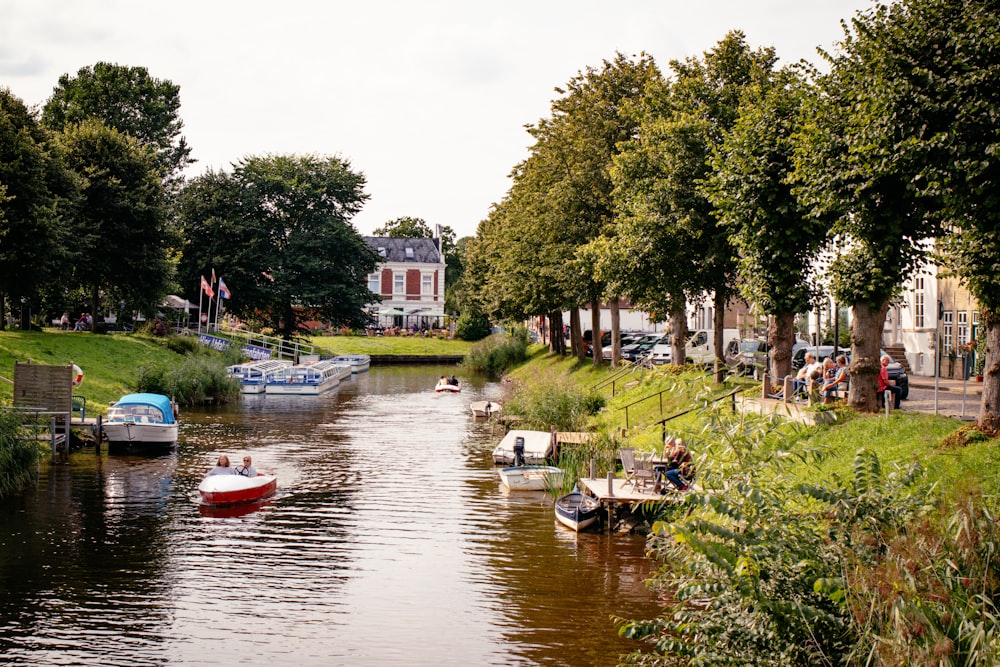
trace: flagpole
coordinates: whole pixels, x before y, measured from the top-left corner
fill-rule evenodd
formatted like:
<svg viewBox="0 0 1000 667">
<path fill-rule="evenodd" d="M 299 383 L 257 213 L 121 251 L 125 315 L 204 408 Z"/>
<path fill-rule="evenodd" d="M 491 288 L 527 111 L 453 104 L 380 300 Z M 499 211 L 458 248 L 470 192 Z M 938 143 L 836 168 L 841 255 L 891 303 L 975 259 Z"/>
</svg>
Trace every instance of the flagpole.
<svg viewBox="0 0 1000 667">
<path fill-rule="evenodd" d="M 199 303 L 198 326 L 198 332 L 199 338 L 201 334 L 202 312 L 202 305 L 204 293 L 203 285 L 204 283 L 204 278 L 202 277 L 198 288 L 199 294 Z"/>
<path fill-rule="evenodd" d="M 213 296 L 217 294 L 216 279 L 216 273 L 213 265 L 211 276 L 211 280 L 210 285 Z M 217 324 L 219 303 L 221 299 L 216 300 L 216 307 L 215 330 L 218 334 L 218 329 Z M 209 322 L 212 323 L 211 312 L 211 306 L 209 309 Z M 210 300 L 214 297 L 210 297 Z"/>
</svg>

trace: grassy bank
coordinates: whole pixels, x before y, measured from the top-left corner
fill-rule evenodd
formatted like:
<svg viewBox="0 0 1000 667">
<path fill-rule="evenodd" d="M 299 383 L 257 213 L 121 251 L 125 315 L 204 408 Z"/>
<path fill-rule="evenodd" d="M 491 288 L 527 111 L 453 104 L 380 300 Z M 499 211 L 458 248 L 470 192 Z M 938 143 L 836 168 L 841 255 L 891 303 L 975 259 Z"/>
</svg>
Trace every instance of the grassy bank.
<svg viewBox="0 0 1000 667">
<path fill-rule="evenodd" d="M 316 347 L 322 355 L 358 354 L 404 356 L 423 356 L 466 355 L 473 344 L 466 341 L 414 335 L 415 336 L 314 336 L 307 341 Z"/>
</svg>

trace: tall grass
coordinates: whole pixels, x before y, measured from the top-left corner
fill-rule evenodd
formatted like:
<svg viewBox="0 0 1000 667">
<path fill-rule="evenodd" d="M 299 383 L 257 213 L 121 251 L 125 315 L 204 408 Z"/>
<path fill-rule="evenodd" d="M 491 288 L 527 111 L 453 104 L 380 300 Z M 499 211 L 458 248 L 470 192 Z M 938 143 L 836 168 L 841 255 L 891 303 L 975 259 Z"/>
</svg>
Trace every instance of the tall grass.
<svg viewBox="0 0 1000 667">
<path fill-rule="evenodd" d="M 171 363 L 155 363 L 140 367 L 136 387 L 137 391 L 156 393 L 172 397 L 177 403 L 188 406 L 210 402 L 224 403 L 237 399 L 240 391 L 238 383 L 227 374 L 226 366 L 232 359 L 221 355 L 196 352 L 185 356 Z"/>
<path fill-rule="evenodd" d="M 9 411 L 0 411 L 0 498 L 5 498 L 20 492 L 33 483 L 41 450 L 34 440 L 24 437 L 24 428 L 21 414 Z"/>
<path fill-rule="evenodd" d="M 522 328 L 517 328 L 509 333 L 499 333 L 491 335 L 472 346 L 463 363 L 464 366 L 492 377 L 498 377 L 506 371 L 527 358 L 528 338 L 527 331 Z"/>
</svg>

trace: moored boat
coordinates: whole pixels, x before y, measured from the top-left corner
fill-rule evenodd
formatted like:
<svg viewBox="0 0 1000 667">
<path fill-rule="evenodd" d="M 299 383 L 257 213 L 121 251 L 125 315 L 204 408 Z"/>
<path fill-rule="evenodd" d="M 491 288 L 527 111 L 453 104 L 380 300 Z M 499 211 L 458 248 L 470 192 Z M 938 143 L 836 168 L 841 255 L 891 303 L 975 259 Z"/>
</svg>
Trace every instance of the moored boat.
<svg viewBox="0 0 1000 667">
<path fill-rule="evenodd" d="M 350 354 L 348 355 L 337 355 L 333 360 L 339 363 L 350 365 L 353 374 L 369 370 L 370 366 L 370 356 L 365 354 Z"/>
<path fill-rule="evenodd" d="M 493 454 L 494 463 L 500 465 L 512 465 L 516 464 L 543 465 L 553 451 L 553 437 L 551 433 L 542 431 L 520 430 L 510 430 L 494 449 Z M 521 460 L 516 460 L 519 449 L 522 445 Z M 519 443 L 520 438 L 523 442 Z"/>
<path fill-rule="evenodd" d="M 499 475 L 503 484 L 511 491 L 535 491 L 553 489 L 561 486 L 563 477 L 563 470 L 555 466 L 537 465 L 523 465 L 506 467 L 499 469 Z"/>
<path fill-rule="evenodd" d="M 266 383 L 266 394 L 276 394 L 318 395 L 339 385 L 341 379 L 350 375 L 350 368 L 331 360 L 322 360 L 315 362 L 309 362 L 292 366 L 276 371 Z"/>
<path fill-rule="evenodd" d="M 259 360 L 227 367 L 227 372 L 240 383 L 242 393 L 252 394 L 265 392 L 267 383 L 276 372 L 291 367 L 294 363 L 289 360 Z"/>
<path fill-rule="evenodd" d="M 276 490 L 276 476 L 263 474 L 252 477 L 237 475 L 220 474 L 206 477 L 200 484 L 198 489 L 204 503 L 215 506 L 249 503 L 261 500 L 274 494 Z"/>
<path fill-rule="evenodd" d="M 575 531 L 581 531 L 597 522 L 599 518 L 600 503 L 596 499 L 581 492 L 575 487 L 573 491 L 557 499 L 555 503 L 555 515 L 559 522 Z"/>
<path fill-rule="evenodd" d="M 170 448 L 176 443 L 178 432 L 175 406 L 169 397 L 160 394 L 144 393 L 125 394 L 109 408 L 108 413 L 102 424 L 102 430 L 111 447 L 129 447 Z"/>
<path fill-rule="evenodd" d="M 470 409 L 474 418 L 481 419 L 487 419 L 501 412 L 503 406 L 499 403 L 490 401 L 475 401 L 470 403 Z"/>
</svg>

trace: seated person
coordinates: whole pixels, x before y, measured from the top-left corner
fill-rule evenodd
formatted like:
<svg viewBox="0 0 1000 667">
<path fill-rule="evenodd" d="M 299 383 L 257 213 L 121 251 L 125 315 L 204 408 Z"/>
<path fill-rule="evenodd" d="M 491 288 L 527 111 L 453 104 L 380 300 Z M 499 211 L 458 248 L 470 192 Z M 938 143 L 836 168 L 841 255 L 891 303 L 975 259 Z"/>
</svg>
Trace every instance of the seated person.
<svg viewBox="0 0 1000 667">
<path fill-rule="evenodd" d="M 454 373 L 448 381 L 448 384 L 455 386 L 458 386 L 459 382 L 456 376 L 455 377 Z"/>
<path fill-rule="evenodd" d="M 220 455 L 215 466 L 208 472 L 206 476 L 210 476 L 226 474 L 236 474 L 236 470 L 230 467 L 230 462 L 227 455 Z"/>
<path fill-rule="evenodd" d="M 849 380 L 849 373 L 846 355 L 840 353 L 836 360 L 835 372 L 832 380 L 826 381 L 823 388 L 826 397 L 824 403 L 832 402 L 838 398 L 841 385 L 843 385 L 843 389 L 846 393 Z"/>
<path fill-rule="evenodd" d="M 243 457 L 243 465 L 235 467 L 235 472 L 241 476 L 252 477 L 258 476 L 258 472 L 252 464 L 252 458 L 248 455 Z"/>
<path fill-rule="evenodd" d="M 807 384 L 807 392 L 810 405 L 818 404 L 820 401 L 820 389 L 822 382 L 822 372 L 819 370 L 814 370 L 809 377 Z"/>
<path fill-rule="evenodd" d="M 885 392 L 888 391 L 893 394 L 893 407 L 898 410 L 900 408 L 901 400 L 902 388 L 895 385 L 895 381 L 889 380 L 887 367 L 891 360 L 887 355 L 881 357 L 881 364 L 878 376 L 877 396 L 879 400 L 879 405 L 883 407 L 885 398 Z"/>
<path fill-rule="evenodd" d="M 819 390 L 823 396 L 823 404 L 831 404 L 837 397 L 837 379 L 838 371 L 836 363 L 830 356 L 824 360 L 821 381 L 821 386 Z"/>
<path fill-rule="evenodd" d="M 664 451 L 665 469 L 663 476 L 675 489 L 683 491 L 687 489 L 694 478 L 695 472 L 690 453 L 682 439 L 671 438 L 666 445 Z M 667 489 L 660 489 L 661 493 L 665 493 Z"/>
<path fill-rule="evenodd" d="M 822 366 L 816 359 L 812 352 L 806 352 L 804 356 L 804 364 L 797 374 L 793 381 L 793 394 L 799 394 L 805 392 L 813 371 L 820 371 L 822 374 Z"/>
</svg>

